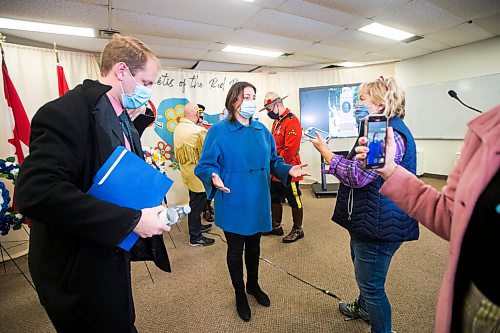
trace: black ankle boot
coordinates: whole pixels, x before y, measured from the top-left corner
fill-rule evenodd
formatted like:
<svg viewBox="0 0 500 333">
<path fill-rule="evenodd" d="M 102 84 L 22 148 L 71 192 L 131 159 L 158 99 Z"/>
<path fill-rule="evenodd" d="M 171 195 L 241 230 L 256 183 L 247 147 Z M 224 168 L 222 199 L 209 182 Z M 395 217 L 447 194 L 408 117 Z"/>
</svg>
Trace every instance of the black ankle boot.
<svg viewBox="0 0 500 333">
<path fill-rule="evenodd" d="M 257 302 L 261 305 L 267 307 L 271 306 L 270 305 L 270 300 L 267 294 L 263 292 L 259 285 L 255 285 L 257 286 L 247 286 L 246 290 L 248 294 L 249 294 L 255 297 Z"/>
<path fill-rule="evenodd" d="M 251 316 L 251 312 L 246 295 L 244 291 L 240 292 L 236 292 L 235 294 L 236 298 L 236 305 L 238 314 L 240 318 L 247 322 L 250 321 Z"/>
</svg>

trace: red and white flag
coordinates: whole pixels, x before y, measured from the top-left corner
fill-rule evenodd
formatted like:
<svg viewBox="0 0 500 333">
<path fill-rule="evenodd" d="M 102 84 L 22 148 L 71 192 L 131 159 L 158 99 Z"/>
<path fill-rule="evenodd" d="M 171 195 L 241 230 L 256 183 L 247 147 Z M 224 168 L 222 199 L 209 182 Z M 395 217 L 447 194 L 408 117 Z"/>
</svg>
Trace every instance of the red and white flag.
<svg viewBox="0 0 500 333">
<path fill-rule="evenodd" d="M 4 90 L 8 108 L 7 107 L 9 123 L 11 125 L 12 133 L 12 137 L 7 140 L 13 147 L 14 153 L 17 157 L 17 161 L 20 165 L 28 153 L 29 140 L 30 136 L 30 123 L 18 94 L 9 76 L 4 58 L 2 56 L 2 70 Z"/>
<path fill-rule="evenodd" d="M 58 86 L 59 96 L 61 96 L 63 95 L 69 90 L 67 82 L 65 76 L 63 67 L 59 65 L 57 65 L 57 70 Z"/>
</svg>

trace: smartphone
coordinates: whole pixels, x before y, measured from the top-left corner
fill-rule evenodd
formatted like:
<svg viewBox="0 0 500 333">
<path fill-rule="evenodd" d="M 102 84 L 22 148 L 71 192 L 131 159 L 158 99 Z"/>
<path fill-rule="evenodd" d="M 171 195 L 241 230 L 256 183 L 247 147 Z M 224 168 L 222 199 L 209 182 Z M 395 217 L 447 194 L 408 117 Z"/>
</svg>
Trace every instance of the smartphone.
<svg viewBox="0 0 500 333">
<path fill-rule="evenodd" d="M 322 130 L 315 127 L 309 127 L 304 131 L 304 135 L 311 138 L 317 139 L 316 133 L 319 133 L 322 138 L 326 141 L 328 142 L 331 137 L 331 134 L 327 132 Z"/>
<path fill-rule="evenodd" d="M 367 145 L 369 149 L 367 156 L 364 162 L 365 169 L 376 169 L 384 167 L 385 163 L 386 153 L 385 155 L 386 147 L 387 121 L 387 117 L 384 115 L 369 115 L 365 121 L 365 127 L 364 134 L 368 139 Z"/>
</svg>

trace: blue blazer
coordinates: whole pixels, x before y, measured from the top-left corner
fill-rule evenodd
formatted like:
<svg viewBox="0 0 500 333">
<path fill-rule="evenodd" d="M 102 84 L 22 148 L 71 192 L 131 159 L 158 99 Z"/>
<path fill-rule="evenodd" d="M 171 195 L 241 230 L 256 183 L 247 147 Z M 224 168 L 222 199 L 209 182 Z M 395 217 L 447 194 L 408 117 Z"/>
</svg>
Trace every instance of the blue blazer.
<svg viewBox="0 0 500 333">
<path fill-rule="evenodd" d="M 226 119 L 211 127 L 205 140 L 200 160 L 194 171 L 203 183 L 209 200 L 214 198 L 215 224 L 225 231 L 243 235 L 250 235 L 260 232 L 266 232 L 272 230 L 270 206 L 270 177 L 271 173 L 280 179 L 282 183 L 289 184 L 290 180 L 288 173 L 292 166 L 285 163 L 283 159 L 277 155 L 275 142 L 270 132 L 264 125 L 252 119 L 247 127 L 236 121 L 233 125 Z M 212 173 L 218 174 L 226 186 L 230 189 L 231 193 L 224 193 L 213 186 L 212 179 Z"/>
</svg>

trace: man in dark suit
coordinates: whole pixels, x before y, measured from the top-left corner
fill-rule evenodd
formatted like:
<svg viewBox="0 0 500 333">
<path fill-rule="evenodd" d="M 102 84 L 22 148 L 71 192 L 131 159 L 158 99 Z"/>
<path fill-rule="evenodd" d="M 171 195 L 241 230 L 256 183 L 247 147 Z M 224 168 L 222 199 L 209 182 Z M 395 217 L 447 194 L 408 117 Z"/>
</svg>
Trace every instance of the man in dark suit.
<svg viewBox="0 0 500 333">
<path fill-rule="evenodd" d="M 100 70 L 101 76 L 98 81 L 86 80 L 63 96 L 42 106 L 32 120 L 30 154 L 23 163 L 16 186 L 15 198 L 21 212 L 32 220 L 30 239 L 29 268 L 40 299 L 57 331 L 62 332 L 135 332 L 135 314 L 131 287 L 130 260 L 153 260 L 160 269 L 170 272 L 170 265 L 161 234 L 170 229 L 157 218 L 162 206 L 138 210 L 121 207 L 98 199 L 86 193 L 92 184 L 94 175 L 117 146 L 123 146 L 143 157 L 139 135 L 124 109 L 138 108 L 151 97 L 151 89 L 158 71 L 158 60 L 147 46 L 135 38 L 115 35 L 105 48 L 101 56 Z M 116 246 L 132 231 L 142 237 L 128 253 Z"/>
</svg>

